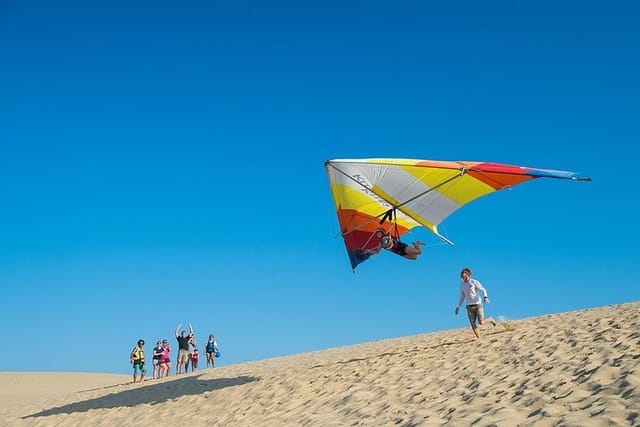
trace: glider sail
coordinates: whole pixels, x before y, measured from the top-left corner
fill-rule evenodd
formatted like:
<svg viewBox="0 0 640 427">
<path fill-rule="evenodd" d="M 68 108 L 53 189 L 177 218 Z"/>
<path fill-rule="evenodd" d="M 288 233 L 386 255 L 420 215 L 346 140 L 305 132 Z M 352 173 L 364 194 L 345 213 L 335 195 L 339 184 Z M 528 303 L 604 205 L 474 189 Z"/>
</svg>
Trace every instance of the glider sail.
<svg viewBox="0 0 640 427">
<path fill-rule="evenodd" d="M 573 172 L 541 169 L 493 163 L 462 161 L 443 161 L 381 158 L 377 159 L 346 159 L 326 160 L 325 164 L 343 238 L 353 269 L 367 258 L 362 256 L 362 252 L 372 248 L 378 243 L 372 236 L 380 229 L 393 234 L 398 238 L 416 226 L 423 226 L 447 243 L 454 244 L 439 233 L 438 226 L 443 220 L 465 204 L 490 193 L 541 177 L 550 178 L 590 181 L 590 178 L 579 177 Z"/>
</svg>

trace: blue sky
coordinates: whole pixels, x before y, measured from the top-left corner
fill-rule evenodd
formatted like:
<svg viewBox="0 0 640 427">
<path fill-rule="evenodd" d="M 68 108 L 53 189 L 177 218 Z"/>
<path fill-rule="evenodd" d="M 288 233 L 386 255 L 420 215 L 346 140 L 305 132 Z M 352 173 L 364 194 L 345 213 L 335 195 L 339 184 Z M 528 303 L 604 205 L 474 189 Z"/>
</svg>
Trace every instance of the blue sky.
<svg viewBox="0 0 640 427">
<path fill-rule="evenodd" d="M 9 338 L 0 354 L 1 369 L 129 373 L 128 352 L 142 336 L 150 348 L 156 339 L 171 338 L 177 324 L 192 322 L 200 342 L 214 332 L 224 353 L 220 365 L 464 326 L 464 316 L 453 316 L 460 267 L 470 265 L 493 299 L 486 312 L 511 319 L 639 300 L 638 195 L 635 163 L 640 153 L 640 59 L 638 52 L 640 5 L 636 2 L 394 2 L 92 2 L 3 1 L 0 10 L 0 320 Z M 538 180 L 474 201 L 446 220 L 439 229 L 457 245 L 448 247 L 419 227 L 410 234 L 429 245 L 417 263 L 382 253 L 352 273 L 341 238 L 323 164 L 324 159 L 378 157 L 488 161 L 576 171 L 594 178 L 593 183 Z"/>
</svg>

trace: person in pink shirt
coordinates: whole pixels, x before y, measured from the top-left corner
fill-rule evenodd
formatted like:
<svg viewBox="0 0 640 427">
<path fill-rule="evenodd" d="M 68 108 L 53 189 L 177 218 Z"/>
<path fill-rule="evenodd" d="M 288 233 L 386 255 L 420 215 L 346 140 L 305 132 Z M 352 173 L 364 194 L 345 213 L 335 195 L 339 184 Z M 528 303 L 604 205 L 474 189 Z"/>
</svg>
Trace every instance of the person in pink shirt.
<svg viewBox="0 0 640 427">
<path fill-rule="evenodd" d="M 164 377 L 168 376 L 171 368 L 170 353 L 171 349 L 169 344 L 168 344 L 167 340 L 163 340 L 162 344 L 163 352 L 159 362 L 160 368 L 160 377 Z"/>
</svg>

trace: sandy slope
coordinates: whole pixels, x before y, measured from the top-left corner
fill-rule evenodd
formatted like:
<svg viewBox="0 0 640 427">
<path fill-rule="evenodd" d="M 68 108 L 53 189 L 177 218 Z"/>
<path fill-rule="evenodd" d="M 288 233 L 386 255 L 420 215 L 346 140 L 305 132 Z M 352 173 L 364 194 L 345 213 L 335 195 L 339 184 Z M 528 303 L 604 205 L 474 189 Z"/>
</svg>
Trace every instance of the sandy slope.
<svg viewBox="0 0 640 427">
<path fill-rule="evenodd" d="M 128 376 L 89 374 L 32 373 L 0 373 L 0 425 L 201 425 L 246 426 L 443 425 L 640 425 L 640 303 L 627 304 L 528 319 L 512 322 L 509 330 L 500 326 L 486 329 L 482 341 L 474 340 L 469 328 L 388 340 L 242 364 L 132 385 Z"/>
</svg>

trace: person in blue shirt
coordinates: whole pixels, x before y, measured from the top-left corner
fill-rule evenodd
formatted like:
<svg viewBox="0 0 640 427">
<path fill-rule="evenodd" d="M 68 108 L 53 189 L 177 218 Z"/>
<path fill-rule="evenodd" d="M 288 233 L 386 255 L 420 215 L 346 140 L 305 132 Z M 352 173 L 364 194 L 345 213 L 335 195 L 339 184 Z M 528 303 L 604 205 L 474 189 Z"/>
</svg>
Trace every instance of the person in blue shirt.
<svg viewBox="0 0 640 427">
<path fill-rule="evenodd" d="M 211 367 L 215 367 L 215 355 L 219 350 L 217 342 L 213 334 L 210 334 L 208 341 L 205 346 L 205 352 L 207 360 L 207 368 Z"/>
<path fill-rule="evenodd" d="M 160 365 L 160 361 L 164 353 L 164 349 L 161 341 L 157 341 L 156 347 L 154 347 L 153 352 L 153 356 L 152 360 L 153 366 L 153 373 L 152 378 L 157 379 L 161 378 L 161 372 L 162 370 Z"/>
</svg>

